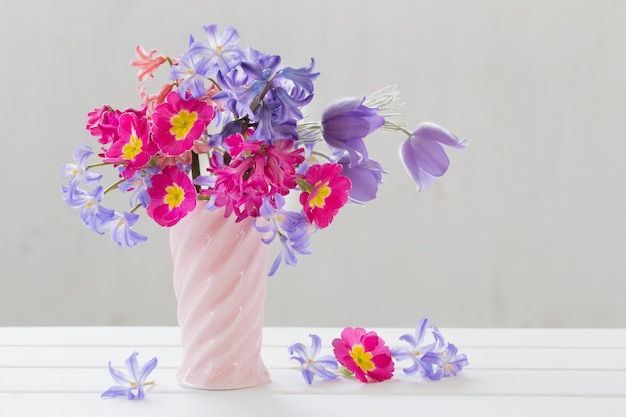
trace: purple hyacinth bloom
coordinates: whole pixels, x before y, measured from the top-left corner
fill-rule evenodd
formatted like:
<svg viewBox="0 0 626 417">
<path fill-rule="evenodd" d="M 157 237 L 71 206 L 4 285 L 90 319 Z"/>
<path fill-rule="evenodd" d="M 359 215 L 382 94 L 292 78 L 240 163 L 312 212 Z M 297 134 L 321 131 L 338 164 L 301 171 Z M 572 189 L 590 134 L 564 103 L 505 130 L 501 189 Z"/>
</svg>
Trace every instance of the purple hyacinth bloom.
<svg viewBox="0 0 626 417">
<path fill-rule="evenodd" d="M 454 148 L 462 149 L 468 146 L 465 139 L 460 140 L 453 134 L 441 127 L 431 123 L 422 123 L 417 128 L 402 144 L 400 148 L 400 157 L 405 168 L 417 185 L 419 191 L 426 190 L 434 181 L 435 177 L 440 177 L 446 172 L 449 166 L 449 160 L 442 145 L 444 145 Z"/>
<path fill-rule="evenodd" d="M 116 212 L 111 224 L 110 231 L 110 235 L 113 241 L 115 241 L 119 246 L 132 247 L 138 244 L 147 241 L 147 237 L 136 232 L 132 228 L 137 222 L 139 218 L 137 214 L 128 212 L 120 213 Z"/>
<path fill-rule="evenodd" d="M 291 359 L 300 362 L 302 374 L 308 384 L 312 384 L 314 377 L 317 376 L 325 380 L 337 378 L 337 375 L 330 370 L 338 370 L 338 363 L 334 356 L 329 355 L 318 357 L 321 347 L 321 340 L 319 336 L 314 334 L 310 334 L 312 341 L 311 347 L 308 349 L 301 343 L 294 344 L 288 347 L 288 350 L 291 355 Z"/>
<path fill-rule="evenodd" d="M 252 79 L 265 82 L 269 80 L 277 71 L 281 61 L 281 57 L 277 55 L 259 55 L 254 61 L 245 61 L 241 63 L 241 67 L 248 76 Z"/>
<path fill-rule="evenodd" d="M 363 139 L 380 127 L 384 125 L 385 119 L 378 114 L 378 109 L 368 107 L 362 104 L 366 98 L 348 98 L 335 103 L 331 105 L 323 112 L 322 119 L 322 135 L 327 143 L 332 147 L 338 149 L 342 149 L 348 152 L 350 159 L 350 165 L 355 166 L 359 161 L 368 159 L 368 154 Z"/>
<path fill-rule="evenodd" d="M 363 203 L 375 199 L 377 195 L 378 187 L 382 182 L 382 174 L 386 172 L 378 162 L 371 159 L 358 162 L 355 166 L 350 166 L 349 156 L 345 155 L 337 161 L 342 164 L 343 168 L 341 175 L 348 177 L 352 183 L 352 187 L 349 192 L 349 196 L 352 201 Z"/>
<path fill-rule="evenodd" d="M 313 81 L 319 76 L 319 72 L 315 73 L 312 71 L 315 65 L 315 61 L 312 57 L 310 64 L 308 67 L 295 68 L 287 67 L 283 69 L 281 73 L 281 77 L 292 81 L 295 86 L 304 90 L 309 93 L 313 93 L 314 87 Z"/>
</svg>

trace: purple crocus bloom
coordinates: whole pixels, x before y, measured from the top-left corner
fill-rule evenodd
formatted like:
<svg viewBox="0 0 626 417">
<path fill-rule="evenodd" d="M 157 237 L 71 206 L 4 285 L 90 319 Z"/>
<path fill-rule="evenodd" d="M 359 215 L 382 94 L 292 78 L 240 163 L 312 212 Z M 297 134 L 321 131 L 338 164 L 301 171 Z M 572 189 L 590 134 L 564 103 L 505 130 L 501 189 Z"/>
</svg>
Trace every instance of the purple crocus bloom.
<svg viewBox="0 0 626 417">
<path fill-rule="evenodd" d="M 137 214 L 128 212 L 118 213 L 116 212 L 111 224 L 110 231 L 110 235 L 113 241 L 115 241 L 119 246 L 132 247 L 138 244 L 147 241 L 147 237 L 136 232 L 132 228 L 137 222 L 139 218 Z"/>
<path fill-rule="evenodd" d="M 348 152 L 350 159 L 350 166 L 355 166 L 359 161 L 368 159 L 368 154 L 363 139 L 380 127 L 384 125 L 385 119 L 378 114 L 378 109 L 368 107 L 362 104 L 366 98 L 348 98 L 335 103 L 331 105 L 323 112 L 321 124 L 322 124 L 322 135 L 328 145 L 334 148 L 344 150 Z"/>
<path fill-rule="evenodd" d="M 440 177 L 446 172 L 449 166 L 449 160 L 442 145 L 446 145 L 455 148 L 462 149 L 468 146 L 465 139 L 460 140 L 453 134 L 441 127 L 431 123 L 422 123 L 417 128 L 402 144 L 400 148 L 400 157 L 405 168 L 417 185 L 419 191 L 426 190 L 434 181 L 435 177 Z"/>
<path fill-rule="evenodd" d="M 371 159 L 360 161 L 355 166 L 350 166 L 349 157 L 345 155 L 337 161 L 344 166 L 341 175 L 348 177 L 352 183 L 352 187 L 349 192 L 349 196 L 352 201 L 363 203 L 375 199 L 378 191 L 378 186 L 383 183 L 381 174 L 386 173 L 378 162 Z"/>
<path fill-rule="evenodd" d="M 104 398 L 113 398 L 119 396 L 125 396 L 130 400 L 145 398 L 144 389 L 145 385 L 153 384 L 155 382 L 146 382 L 147 377 L 157 365 L 157 357 L 153 358 L 147 362 L 139 369 L 137 358 L 138 352 L 134 352 L 125 362 L 129 376 L 113 368 L 110 361 L 108 365 L 110 375 L 118 385 L 113 386 L 100 395 Z"/>
<path fill-rule="evenodd" d="M 329 355 L 318 357 L 321 347 L 321 340 L 319 336 L 314 334 L 310 334 L 312 341 L 311 347 L 308 349 L 301 343 L 297 343 L 288 347 L 289 353 L 294 356 L 290 358 L 300 362 L 302 374 L 308 384 L 312 384 L 314 377 L 317 376 L 325 380 L 337 378 L 337 375 L 330 370 L 338 370 L 338 364 L 334 356 Z"/>
</svg>

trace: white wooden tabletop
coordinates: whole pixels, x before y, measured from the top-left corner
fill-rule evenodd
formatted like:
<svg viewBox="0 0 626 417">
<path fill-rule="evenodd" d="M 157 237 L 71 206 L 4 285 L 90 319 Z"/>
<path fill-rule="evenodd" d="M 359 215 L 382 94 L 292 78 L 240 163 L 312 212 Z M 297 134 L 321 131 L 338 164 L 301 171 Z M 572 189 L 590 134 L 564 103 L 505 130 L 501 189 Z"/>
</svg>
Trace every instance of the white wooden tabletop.
<svg viewBox="0 0 626 417">
<path fill-rule="evenodd" d="M 178 327 L 5 327 L 0 329 L 0 417 L 25 416 L 151 417 L 238 416 L 497 416 L 626 416 L 626 329 L 442 329 L 443 335 L 469 357 L 469 366 L 458 376 L 435 381 L 405 375 L 398 368 L 390 381 L 366 384 L 346 378 L 329 381 L 317 380 L 311 385 L 306 384 L 287 351 L 287 346 L 299 341 L 309 346 L 309 333 L 319 334 L 324 344 L 322 353 L 332 354 L 331 341 L 340 335 L 341 329 L 325 328 L 264 328 L 263 358 L 272 376 L 271 382 L 255 388 L 227 391 L 201 391 L 177 386 L 175 375 L 180 355 Z M 107 362 L 124 371 L 124 360 L 136 349 L 140 365 L 156 356 L 160 363 L 150 376 L 157 384 L 146 388 L 146 399 L 131 402 L 123 397 L 102 400 L 100 394 L 114 384 L 108 373 Z M 398 337 L 412 329 L 373 329 L 391 346 L 399 345 Z"/>
</svg>

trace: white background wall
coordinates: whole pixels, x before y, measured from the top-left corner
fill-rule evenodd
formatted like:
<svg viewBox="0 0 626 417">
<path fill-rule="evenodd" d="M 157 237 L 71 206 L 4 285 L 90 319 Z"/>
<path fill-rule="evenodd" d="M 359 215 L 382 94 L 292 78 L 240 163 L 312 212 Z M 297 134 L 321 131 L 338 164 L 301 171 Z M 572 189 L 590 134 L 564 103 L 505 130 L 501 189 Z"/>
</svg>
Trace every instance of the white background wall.
<svg viewBox="0 0 626 417">
<path fill-rule="evenodd" d="M 204 23 L 233 24 L 240 32 L 242 45 L 282 55 L 284 64 L 299 67 L 315 56 L 320 75 L 308 114 L 317 119 L 325 106 L 338 97 L 363 95 L 390 84 L 398 84 L 410 128 L 425 120 L 437 122 L 472 141 L 469 150 L 451 152 L 451 171 L 427 192 L 418 194 L 399 163 L 396 151 L 403 137 L 380 133 L 368 139 L 371 155 L 390 171 L 376 201 L 364 207 L 348 206 L 330 228 L 313 236 L 313 256 L 303 257 L 296 268 L 284 268 L 268 282 L 266 325 L 411 326 L 424 315 L 440 326 L 626 327 L 626 255 L 626 199 L 623 179 L 626 154 L 626 2 L 603 0 L 568 1 L 484 0 L 225 1 L 36 1 L 4 0 L 0 5 L 0 134 L 2 146 L 0 325 L 175 324 L 175 303 L 171 282 L 167 231 L 155 227 L 146 216 L 138 229 L 151 237 L 147 244 L 126 250 L 83 227 L 77 213 L 62 203 L 60 169 L 80 143 L 96 144 L 84 129 L 87 112 L 105 102 L 119 108 L 138 106 L 135 71 L 130 65 L 136 43 L 175 56 L 185 50 L 190 32 L 201 38 Z"/>
</svg>

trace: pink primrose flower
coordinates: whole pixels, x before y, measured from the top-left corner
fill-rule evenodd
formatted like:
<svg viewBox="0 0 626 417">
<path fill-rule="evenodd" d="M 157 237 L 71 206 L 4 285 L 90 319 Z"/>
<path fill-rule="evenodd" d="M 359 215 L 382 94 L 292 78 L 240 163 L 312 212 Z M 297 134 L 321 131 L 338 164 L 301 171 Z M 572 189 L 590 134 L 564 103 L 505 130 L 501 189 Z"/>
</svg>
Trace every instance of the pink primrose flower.
<svg viewBox="0 0 626 417">
<path fill-rule="evenodd" d="M 334 354 L 340 364 L 344 366 L 355 375 L 358 380 L 365 383 L 375 381 L 383 381 L 389 379 L 393 376 L 394 368 L 394 364 L 390 350 L 383 340 L 373 331 L 367 332 L 362 328 L 358 328 L 346 327 L 341 334 L 341 338 L 337 338 L 333 340 Z"/>
<path fill-rule="evenodd" d="M 152 177 L 152 187 L 147 190 L 152 200 L 147 208 L 147 214 L 161 226 L 170 227 L 176 224 L 192 210 L 196 207 L 196 192 L 189 176 L 182 171 L 177 165 L 169 165 L 163 169 L 161 173 L 157 174 Z"/>
<path fill-rule="evenodd" d="M 168 60 L 162 55 L 155 57 L 152 56 L 159 51 L 152 49 L 147 52 L 139 45 L 135 48 L 137 59 L 130 62 L 132 66 L 139 69 L 137 75 L 139 81 L 143 81 L 147 77 L 153 77 L 153 72 Z"/>
<path fill-rule="evenodd" d="M 158 150 L 156 146 L 150 139 L 147 117 L 143 116 L 139 117 L 136 113 L 128 112 L 123 114 L 119 117 L 118 136 L 118 140 L 111 144 L 110 148 L 105 153 L 106 158 L 105 162 L 124 164 L 126 167 L 122 173 L 124 178 L 130 178 L 136 171 L 145 167 Z"/>
<path fill-rule="evenodd" d="M 305 214 L 310 223 L 314 223 L 320 228 L 324 228 L 331 224 L 332 220 L 337 214 L 340 208 L 344 206 L 348 200 L 348 193 L 351 188 L 351 182 L 346 176 L 341 176 L 342 166 L 338 164 L 317 164 L 309 167 L 305 174 L 304 179 L 312 188 L 310 191 L 304 191 L 300 196 L 300 202 L 303 206 Z"/>
<path fill-rule="evenodd" d="M 195 141 L 200 138 L 208 124 L 213 120 L 215 113 L 212 107 L 201 101 L 191 98 L 188 100 L 182 100 L 177 92 L 172 91 L 167 95 L 166 102 L 157 106 L 152 116 L 154 122 L 152 132 L 154 141 L 159 147 L 163 153 L 173 156 L 179 155 L 193 147 Z"/>
</svg>

